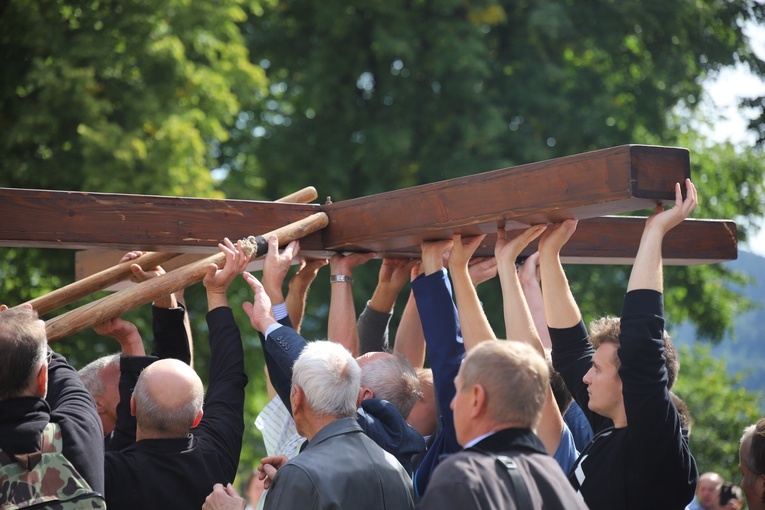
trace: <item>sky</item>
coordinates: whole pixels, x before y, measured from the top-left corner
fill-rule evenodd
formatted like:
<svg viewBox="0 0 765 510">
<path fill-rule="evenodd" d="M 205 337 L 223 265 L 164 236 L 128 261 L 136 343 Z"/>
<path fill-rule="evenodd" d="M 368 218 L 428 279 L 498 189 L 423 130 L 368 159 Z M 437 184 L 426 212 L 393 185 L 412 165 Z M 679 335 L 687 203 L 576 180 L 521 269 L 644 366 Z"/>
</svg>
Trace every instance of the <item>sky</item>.
<svg viewBox="0 0 765 510">
<path fill-rule="evenodd" d="M 704 85 L 709 95 L 710 107 L 716 110 L 720 116 L 720 120 L 714 123 L 714 129 L 708 133 L 712 139 L 719 142 L 726 141 L 743 144 L 754 144 L 755 136 L 746 132 L 746 126 L 751 112 L 741 110 L 737 104 L 742 97 L 755 97 L 765 95 L 765 81 L 753 76 L 743 65 L 723 70 L 714 80 L 710 80 Z M 761 26 L 756 27 L 752 25 L 746 28 L 745 32 L 749 37 L 754 51 L 761 59 L 765 59 L 765 27 Z M 761 219 L 760 223 L 762 228 L 755 234 L 751 236 L 748 244 L 741 244 L 740 248 L 765 257 L 765 219 Z"/>
</svg>

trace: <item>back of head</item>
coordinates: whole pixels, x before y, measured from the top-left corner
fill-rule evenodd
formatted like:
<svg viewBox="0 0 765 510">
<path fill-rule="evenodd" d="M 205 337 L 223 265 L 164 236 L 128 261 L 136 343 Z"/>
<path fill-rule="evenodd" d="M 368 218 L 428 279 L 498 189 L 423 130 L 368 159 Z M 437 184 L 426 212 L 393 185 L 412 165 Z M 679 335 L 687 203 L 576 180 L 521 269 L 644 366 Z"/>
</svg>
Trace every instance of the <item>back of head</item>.
<svg viewBox="0 0 765 510">
<path fill-rule="evenodd" d="M 670 391 L 670 396 L 672 399 L 679 416 L 680 420 L 681 428 L 686 431 L 689 436 L 691 431 L 692 425 L 692 417 L 686 403 L 677 395 L 674 392 Z"/>
<path fill-rule="evenodd" d="M 463 389 L 478 385 L 482 386 L 487 396 L 487 409 L 489 417 L 497 423 L 515 423 L 522 427 L 535 429 L 541 417 L 542 408 L 550 384 L 549 373 L 546 361 L 539 353 L 529 346 L 515 341 L 485 341 L 469 352 L 464 361 L 460 370 L 460 378 Z"/>
<path fill-rule="evenodd" d="M 394 405 L 406 420 L 415 404 L 422 397 L 420 382 L 417 373 L 409 361 L 398 355 L 381 353 L 381 355 L 372 358 L 361 367 L 361 385 L 371 389 L 375 398 L 385 400 Z"/>
<path fill-rule="evenodd" d="M 27 307 L 20 307 L 6 310 L 0 313 L 0 401 L 22 395 L 30 389 L 38 369 L 46 357 L 47 343 L 44 323 L 39 320 L 35 311 Z"/>
<path fill-rule="evenodd" d="M 765 475 L 765 418 L 761 418 L 756 424 L 748 426 L 744 429 L 744 433 L 741 439 L 741 462 L 749 471 L 752 475 L 757 476 Z M 748 482 L 745 478 L 744 483 Z"/>
<path fill-rule="evenodd" d="M 204 391 L 201 379 L 191 367 L 176 359 L 162 359 L 147 367 L 141 374 L 136 384 L 133 395 L 135 403 L 137 425 L 144 436 L 174 438 L 186 437 L 203 406 Z"/>
<path fill-rule="evenodd" d="M 104 372 L 108 368 L 114 371 L 115 367 L 118 374 L 119 372 L 120 356 L 119 352 L 111 355 L 104 356 L 97 359 L 88 364 L 78 371 L 78 373 L 85 387 L 93 397 L 97 397 L 105 393 L 107 389 L 107 382 L 105 381 Z"/>
<path fill-rule="evenodd" d="M 293 366 L 293 375 L 292 380 L 293 386 L 299 386 L 304 392 L 308 406 L 315 414 L 339 417 L 350 417 L 355 415 L 360 386 L 361 371 L 355 359 L 346 349 L 337 343 L 326 341 L 316 341 L 308 344 L 303 350 Z"/>
<path fill-rule="evenodd" d="M 618 346 L 620 343 L 619 339 L 620 331 L 620 318 L 616 317 L 606 316 L 591 322 L 589 326 L 590 340 L 594 348 L 598 348 L 602 343 L 611 343 Z M 674 386 L 679 370 L 679 361 L 677 353 L 673 343 L 665 329 L 663 335 L 664 356 L 668 379 L 666 388 L 670 389 Z M 620 365 L 618 358 L 614 360 L 617 367 Z"/>
</svg>

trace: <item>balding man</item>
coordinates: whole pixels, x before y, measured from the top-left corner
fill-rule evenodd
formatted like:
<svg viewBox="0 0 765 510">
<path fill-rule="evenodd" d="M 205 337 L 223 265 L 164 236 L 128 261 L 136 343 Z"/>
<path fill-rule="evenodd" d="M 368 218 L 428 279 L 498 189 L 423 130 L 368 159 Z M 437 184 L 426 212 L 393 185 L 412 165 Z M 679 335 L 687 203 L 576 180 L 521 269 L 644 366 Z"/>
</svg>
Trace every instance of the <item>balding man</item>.
<svg viewBox="0 0 765 510">
<path fill-rule="evenodd" d="M 53 505 L 56 501 L 77 498 L 88 498 L 94 492 L 103 494 L 104 486 L 102 429 L 93 399 L 84 387 L 74 368 L 69 365 L 65 358 L 48 349 L 44 324 L 30 306 L 6 310 L 3 305 L 0 309 L 0 471 L 0 508 L 16 508 L 45 501 Z M 63 454 L 68 466 L 56 454 Z"/>
<path fill-rule="evenodd" d="M 434 472 L 419 507 L 425 509 L 457 508 L 462 509 L 587 509 L 581 499 L 576 495 L 556 461 L 546 453 L 544 445 L 533 431 L 538 425 L 549 386 L 549 374 L 546 361 L 530 346 L 513 341 L 492 341 L 481 343 L 468 353 L 455 380 L 457 393 L 451 403 L 457 440 L 465 449 L 441 462 Z"/>
<path fill-rule="evenodd" d="M 242 442 L 244 395 L 247 378 L 244 371 L 242 345 L 239 331 L 227 302 L 226 291 L 233 278 L 244 269 L 248 260 L 240 245 L 235 246 L 226 238 L 226 245 L 219 245 L 226 256 L 225 268 L 221 269 L 211 265 L 203 281 L 206 288 L 209 311 L 207 317 L 210 339 L 210 371 L 209 384 L 203 413 L 203 385 L 198 375 L 186 364 L 176 359 L 166 359 L 155 362 L 141 373 L 130 401 L 130 410 L 136 419 L 136 442 L 122 451 L 106 453 L 106 496 L 109 510 L 136 509 L 200 508 L 216 483 L 226 484 L 232 482 L 236 474 Z"/>
<path fill-rule="evenodd" d="M 414 508 L 412 484 L 408 474 L 392 455 L 384 451 L 368 437 L 357 423 L 355 417 L 359 394 L 361 371 L 356 361 L 345 348 L 333 342 L 323 341 L 311 343 L 305 347 L 295 364 L 293 372 L 293 387 L 290 399 L 296 426 L 299 433 L 308 439 L 308 446 L 287 464 L 284 457 L 268 457 L 260 468 L 269 479 L 269 489 L 265 502 L 265 510 L 311 508 L 315 509 L 360 508 L 375 510 Z"/>
<path fill-rule="evenodd" d="M 720 490 L 724 481 L 720 475 L 714 472 L 708 472 L 701 475 L 698 482 L 695 498 L 686 508 L 686 510 L 719 510 L 719 506 Z"/>
</svg>

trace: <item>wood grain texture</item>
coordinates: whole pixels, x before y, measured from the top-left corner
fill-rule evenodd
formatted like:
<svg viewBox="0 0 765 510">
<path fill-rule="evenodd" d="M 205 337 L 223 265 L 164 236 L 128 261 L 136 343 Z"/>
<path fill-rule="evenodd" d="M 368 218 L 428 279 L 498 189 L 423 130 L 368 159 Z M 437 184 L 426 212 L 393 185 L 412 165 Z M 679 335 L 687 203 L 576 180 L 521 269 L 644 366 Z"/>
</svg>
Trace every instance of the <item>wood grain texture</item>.
<svg viewBox="0 0 765 510">
<path fill-rule="evenodd" d="M 225 237 L 235 240 L 257 232 L 266 232 L 294 222 L 320 211 L 319 205 L 251 201 L 53 191 L 0 188 L 0 215 L 5 221 L 0 222 L 0 246 L 79 249 L 90 248 L 153 251 L 215 253 L 219 242 Z M 323 249 L 319 235 L 302 241 L 308 247 Z"/>
<path fill-rule="evenodd" d="M 689 154 L 686 149 L 629 145 L 503 169 L 331 204 L 323 207 L 330 218 L 330 224 L 322 234 L 325 249 L 358 251 L 363 250 L 381 251 L 417 245 L 422 240 L 439 239 L 456 232 L 466 235 L 495 232 L 498 226 L 510 229 L 571 218 L 582 219 L 629 212 L 654 207 L 657 202 L 668 203 L 674 201 L 674 185 L 690 176 Z"/>
</svg>

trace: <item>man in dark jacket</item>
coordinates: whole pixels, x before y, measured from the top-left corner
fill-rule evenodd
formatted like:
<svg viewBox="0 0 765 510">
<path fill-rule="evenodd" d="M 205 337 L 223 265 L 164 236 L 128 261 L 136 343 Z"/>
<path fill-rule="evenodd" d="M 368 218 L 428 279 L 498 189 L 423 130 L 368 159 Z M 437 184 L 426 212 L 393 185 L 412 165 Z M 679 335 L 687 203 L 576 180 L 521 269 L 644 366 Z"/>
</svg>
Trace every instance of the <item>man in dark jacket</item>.
<svg viewBox="0 0 765 510">
<path fill-rule="evenodd" d="M 687 197 L 682 197 L 680 184 L 676 184 L 676 206 L 666 211 L 661 207 L 647 220 L 631 273 L 623 306 L 618 339 L 601 342 L 597 349 L 592 345 L 560 262 L 560 250 L 576 229 L 576 221 L 569 220 L 548 228 L 539 243 L 541 277 L 545 309 L 552 342 L 554 367 L 562 376 L 569 390 L 585 414 L 596 434 L 577 460 L 568 478 L 592 510 L 642 509 L 658 507 L 681 510 L 693 499 L 698 475 L 697 467 L 683 433 L 681 420 L 668 389 L 668 374 L 664 349 L 662 242 L 666 233 L 685 219 L 697 204 L 696 188 L 686 180 Z"/>
<path fill-rule="evenodd" d="M 103 438 L 101 425 L 93 399 L 84 387 L 75 369 L 66 362 L 65 358 L 55 353 L 47 347 L 45 325 L 30 307 L 20 307 L 0 312 L 0 448 L 6 456 L 18 460 L 41 450 L 41 437 L 46 426 L 53 423 L 60 431 L 63 454 L 94 492 L 104 494 L 103 454 Z M 39 483 L 22 490 L 17 486 L 12 488 L 6 479 L 0 489 L 0 507 L 12 500 L 25 501 L 23 492 L 40 490 Z M 28 463 L 31 469 L 35 456 L 29 456 Z M 61 483 L 68 484 L 69 480 L 65 474 Z"/>
<path fill-rule="evenodd" d="M 549 372 L 544 358 L 527 345 L 514 341 L 486 341 L 469 351 L 455 381 L 457 392 L 451 404 L 457 440 L 465 449 L 441 462 L 435 470 L 418 508 L 439 510 L 451 508 L 483 510 L 494 509 L 586 509 L 584 503 L 574 492 L 556 461 L 546 453 L 545 447 L 533 430 L 539 422 L 549 386 Z"/>
<path fill-rule="evenodd" d="M 248 260 L 240 245 L 236 247 L 227 240 L 225 245 L 219 245 L 227 257 L 224 269 L 210 267 L 204 279 L 207 295 L 209 312 L 207 316 L 211 351 L 209 384 L 203 414 L 202 407 L 203 386 L 198 376 L 188 365 L 177 359 L 163 359 L 152 364 L 140 374 L 129 406 L 136 419 L 136 442 L 120 451 L 106 453 L 106 489 L 107 503 L 110 510 L 135 509 L 200 508 L 216 483 L 226 484 L 232 482 L 236 474 L 242 442 L 244 395 L 247 378 L 244 370 L 242 345 L 239 331 L 227 302 L 226 290 L 236 275 L 242 272 Z M 121 401 L 118 410 L 118 431 L 127 407 L 122 399 L 125 386 L 121 380 Z M 126 363 L 132 359 L 127 357 L 121 360 L 124 380 Z"/>
</svg>

